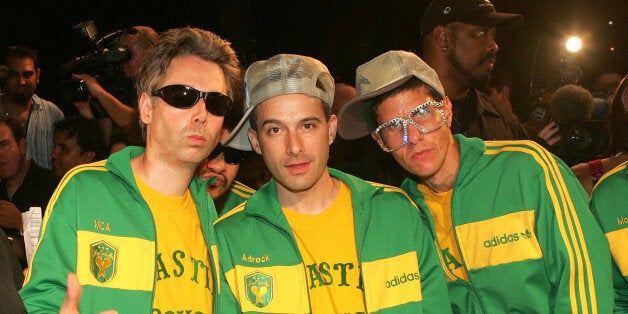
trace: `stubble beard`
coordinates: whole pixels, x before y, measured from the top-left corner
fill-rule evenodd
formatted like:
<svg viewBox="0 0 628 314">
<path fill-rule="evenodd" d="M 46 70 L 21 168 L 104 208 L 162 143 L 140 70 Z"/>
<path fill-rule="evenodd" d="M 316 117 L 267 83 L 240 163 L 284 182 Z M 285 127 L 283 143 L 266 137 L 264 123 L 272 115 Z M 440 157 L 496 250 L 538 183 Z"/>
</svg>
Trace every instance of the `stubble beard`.
<svg viewBox="0 0 628 314">
<path fill-rule="evenodd" d="M 18 105 L 22 106 L 26 106 L 29 102 L 34 94 L 34 92 L 26 91 L 24 92 L 7 92 L 6 95 L 11 101 Z"/>
<path fill-rule="evenodd" d="M 470 87 L 478 88 L 482 87 L 487 84 L 490 79 L 492 71 L 488 71 L 483 73 L 475 73 L 470 69 L 466 68 L 462 63 L 459 58 L 455 48 L 448 50 L 446 55 L 448 60 L 460 75 L 466 79 Z M 481 64 L 488 58 L 493 55 L 487 55 L 478 63 Z"/>
</svg>

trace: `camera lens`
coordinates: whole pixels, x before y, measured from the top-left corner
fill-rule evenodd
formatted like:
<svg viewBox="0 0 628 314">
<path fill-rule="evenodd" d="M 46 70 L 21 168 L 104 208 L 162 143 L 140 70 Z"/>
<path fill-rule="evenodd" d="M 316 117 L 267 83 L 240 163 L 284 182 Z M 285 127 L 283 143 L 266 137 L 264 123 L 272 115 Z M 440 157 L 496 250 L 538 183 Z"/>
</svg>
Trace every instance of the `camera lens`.
<svg viewBox="0 0 628 314">
<path fill-rule="evenodd" d="M 593 141 L 592 135 L 588 129 L 573 128 L 568 135 L 568 140 L 569 144 L 573 149 L 580 150 L 588 150 L 591 145 Z"/>
<path fill-rule="evenodd" d="M 70 80 L 60 81 L 61 96 L 64 102 L 68 102 L 85 101 L 87 100 L 89 95 L 89 91 L 86 84 L 83 80 L 72 79 Z"/>
</svg>

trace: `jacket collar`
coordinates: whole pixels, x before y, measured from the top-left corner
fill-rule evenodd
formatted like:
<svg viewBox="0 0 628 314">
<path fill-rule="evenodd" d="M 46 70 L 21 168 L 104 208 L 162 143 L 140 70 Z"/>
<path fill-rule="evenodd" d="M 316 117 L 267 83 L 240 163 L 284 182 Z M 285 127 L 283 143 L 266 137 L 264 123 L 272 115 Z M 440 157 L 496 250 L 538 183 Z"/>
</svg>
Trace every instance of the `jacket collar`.
<svg viewBox="0 0 628 314">
<path fill-rule="evenodd" d="M 455 134 L 454 139 L 459 143 L 460 149 L 460 163 L 458 173 L 454 184 L 454 188 L 458 186 L 467 175 L 475 166 L 479 159 L 483 154 L 486 149 L 484 141 L 478 138 L 468 138 L 461 134 Z"/>
<path fill-rule="evenodd" d="M 258 189 L 248 200 L 245 205 L 244 214 L 252 216 L 259 216 L 278 226 L 283 226 L 288 229 L 288 223 L 282 212 L 281 205 L 278 201 L 276 187 L 276 182 L 274 178 Z M 367 213 L 370 200 L 380 189 L 358 178 L 329 167 L 328 170 L 331 176 L 338 179 L 347 184 L 351 192 L 352 202 L 357 223 L 358 215 Z"/>
<path fill-rule="evenodd" d="M 473 88 L 471 91 L 475 97 L 474 101 L 477 103 L 477 109 L 479 114 L 482 115 L 488 114 L 493 115 L 497 117 L 501 116 L 499 112 L 494 106 L 500 105 L 498 103 L 487 95 Z"/>
<path fill-rule="evenodd" d="M 107 160 L 105 166 L 107 169 L 121 178 L 131 187 L 136 190 L 138 189 L 133 172 L 131 167 L 130 160 L 144 153 L 145 149 L 144 147 L 134 146 L 128 146 L 121 150 L 111 155 Z M 206 186 L 209 180 L 203 180 L 195 176 L 194 175 L 189 187 L 194 198 L 198 200 L 200 195 L 206 194 Z"/>
<path fill-rule="evenodd" d="M 460 185 L 471 169 L 473 169 L 480 158 L 486 150 L 486 146 L 483 140 L 474 137 L 472 138 L 468 138 L 461 134 L 454 134 L 454 140 L 458 142 L 460 147 L 460 161 L 458 173 L 454 184 L 454 188 Z M 418 180 L 415 176 L 410 176 L 403 181 L 401 185 L 402 189 L 409 193 L 413 200 L 419 199 L 423 200 L 423 197 L 417 188 Z"/>
</svg>

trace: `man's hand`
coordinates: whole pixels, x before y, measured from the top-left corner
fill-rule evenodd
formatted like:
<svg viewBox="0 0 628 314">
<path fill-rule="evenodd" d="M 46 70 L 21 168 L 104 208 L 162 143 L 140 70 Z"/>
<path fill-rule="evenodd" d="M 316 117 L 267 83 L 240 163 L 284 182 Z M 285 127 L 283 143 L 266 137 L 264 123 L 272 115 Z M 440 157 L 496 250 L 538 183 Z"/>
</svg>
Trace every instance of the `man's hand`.
<svg viewBox="0 0 628 314">
<path fill-rule="evenodd" d="M 110 119 L 119 126 L 124 126 L 133 122 L 133 116 L 136 110 L 124 104 L 113 95 L 106 91 L 98 82 L 95 78 L 87 74 L 73 74 L 71 78 L 82 80 L 84 81 L 91 96 L 97 99 L 101 106 L 107 113 Z M 93 112 L 85 112 L 89 106 L 85 103 L 77 102 L 74 104 L 79 110 L 81 115 L 89 118 L 94 116 Z"/>
<path fill-rule="evenodd" d="M 21 230 L 23 226 L 22 223 L 22 216 L 18 208 L 12 203 L 4 200 L 0 200 L 0 227 L 7 229 L 16 229 Z"/>
<path fill-rule="evenodd" d="M 63 302 L 59 311 L 59 314 L 79 314 L 78 305 L 81 292 L 82 289 L 79 283 L 77 276 L 73 273 L 69 273 L 67 277 L 67 285 L 66 296 Z"/>
<path fill-rule="evenodd" d="M 63 302 L 59 311 L 59 314 L 79 314 L 78 306 L 81 292 L 82 289 L 79 283 L 77 276 L 73 273 L 69 273 L 67 277 L 67 285 L 66 296 Z M 119 312 L 112 310 L 101 312 L 99 314 L 116 314 Z"/>
<path fill-rule="evenodd" d="M 89 100 L 84 100 L 86 101 L 76 101 L 73 103 L 74 105 L 77 109 L 80 115 L 86 118 L 90 119 L 94 119 L 95 117 L 91 108 Z"/>
<path fill-rule="evenodd" d="M 90 95 L 97 98 L 101 95 L 105 93 L 107 93 L 104 89 L 95 78 L 88 74 L 72 74 L 72 78 L 82 80 L 84 81 L 89 91 Z"/>
<path fill-rule="evenodd" d="M 551 146 L 557 143 L 561 138 L 562 137 L 558 134 L 560 130 L 560 129 L 559 125 L 554 121 L 552 121 L 546 125 L 537 135 L 537 137 L 545 142 L 549 146 Z"/>
</svg>

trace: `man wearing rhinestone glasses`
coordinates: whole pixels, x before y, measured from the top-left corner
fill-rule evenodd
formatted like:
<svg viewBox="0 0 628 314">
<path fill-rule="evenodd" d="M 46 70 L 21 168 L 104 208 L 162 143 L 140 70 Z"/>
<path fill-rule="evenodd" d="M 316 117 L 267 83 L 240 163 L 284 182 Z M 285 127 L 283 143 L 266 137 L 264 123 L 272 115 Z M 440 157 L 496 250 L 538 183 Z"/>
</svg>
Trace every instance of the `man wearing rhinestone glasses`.
<svg viewBox="0 0 628 314">
<path fill-rule="evenodd" d="M 454 313 L 523 313 L 544 312 L 555 313 L 612 312 L 613 296 L 610 272 L 609 248 L 587 207 L 587 197 L 565 164 L 531 141 L 511 141 L 493 142 L 451 134 L 452 104 L 447 97 L 435 71 L 414 54 L 402 51 L 389 51 L 358 67 L 356 74 L 358 97 L 346 105 L 339 114 L 339 134 L 348 140 L 369 134 L 412 175 L 403 182 L 402 187 L 426 213 L 437 239 L 448 284 L 449 293 Z"/>
<path fill-rule="evenodd" d="M 228 111 L 241 83 L 239 62 L 230 44 L 211 32 L 190 28 L 166 31 L 146 58 L 137 81 L 141 127 L 146 140 L 146 148 L 128 146 L 107 160 L 78 167 L 67 173 L 50 201 L 42 226 L 41 238 L 21 295 L 29 313 L 56 312 L 61 306 L 67 291 L 66 306 L 89 314 L 111 309 L 124 313 L 213 312 L 213 299 L 216 292 L 216 249 L 212 223 L 217 217 L 215 209 L 206 192 L 206 182 L 194 177 L 195 170 L 218 143 L 224 116 Z"/>
</svg>

